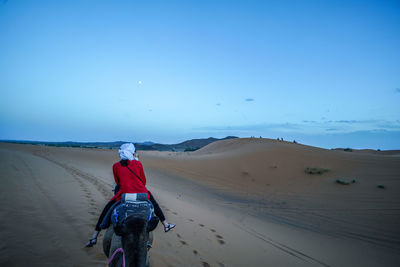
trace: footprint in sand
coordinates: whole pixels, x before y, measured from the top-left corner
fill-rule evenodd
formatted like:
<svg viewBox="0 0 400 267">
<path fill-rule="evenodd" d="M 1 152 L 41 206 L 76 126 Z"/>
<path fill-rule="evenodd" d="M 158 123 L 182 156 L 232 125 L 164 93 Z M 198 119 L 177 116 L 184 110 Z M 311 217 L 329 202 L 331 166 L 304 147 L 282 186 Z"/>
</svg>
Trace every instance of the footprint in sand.
<svg viewBox="0 0 400 267">
<path fill-rule="evenodd" d="M 222 236 L 218 234 L 216 235 L 215 235 L 217 239 L 217 240 L 221 245 L 226 243 L 224 242 L 226 241 L 224 241 Z"/>
<path fill-rule="evenodd" d="M 211 267 L 209 263 L 202 261 L 204 262 L 201 262 L 203 266 L 204 267 Z"/>
<path fill-rule="evenodd" d="M 204 224 L 199 224 L 199 226 L 204 227 Z"/>
<path fill-rule="evenodd" d="M 179 215 L 175 212 L 171 212 L 175 215 Z"/>
<path fill-rule="evenodd" d="M 215 233 L 217 231 L 214 229 L 210 229 L 210 231 Z"/>
<path fill-rule="evenodd" d="M 225 265 L 223 263 L 217 262 L 220 267 L 225 267 Z"/>
<path fill-rule="evenodd" d="M 186 241 L 182 240 L 180 240 L 180 243 L 184 245 L 188 245 Z"/>
<path fill-rule="evenodd" d="M 192 219 L 187 219 L 191 222 L 194 222 L 194 220 Z"/>
<path fill-rule="evenodd" d="M 180 234 L 176 234 L 178 238 L 181 238 Z"/>
<path fill-rule="evenodd" d="M 198 251 L 197 250 L 193 250 L 193 254 L 197 255 L 198 253 Z"/>
</svg>

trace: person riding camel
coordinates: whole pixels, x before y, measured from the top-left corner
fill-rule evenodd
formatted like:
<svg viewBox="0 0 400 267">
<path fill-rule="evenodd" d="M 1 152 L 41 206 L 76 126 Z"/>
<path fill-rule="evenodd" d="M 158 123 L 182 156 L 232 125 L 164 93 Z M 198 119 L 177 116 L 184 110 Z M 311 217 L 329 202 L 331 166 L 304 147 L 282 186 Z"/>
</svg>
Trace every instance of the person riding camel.
<svg viewBox="0 0 400 267">
<path fill-rule="evenodd" d="M 97 238 L 101 230 L 100 226 L 106 214 L 113 204 L 121 199 L 122 194 L 127 193 L 147 193 L 148 198 L 154 206 L 154 214 L 157 215 L 164 226 L 164 231 L 168 232 L 176 226 L 175 224 L 168 223 L 161 209 L 151 193 L 146 187 L 146 177 L 141 163 L 136 156 L 135 147 L 132 143 L 126 143 L 121 146 L 118 152 L 121 160 L 113 164 L 113 173 L 115 182 L 119 189 L 106 205 L 101 214 L 96 225 L 94 233 L 86 245 L 86 247 L 91 247 L 97 243 Z"/>
</svg>

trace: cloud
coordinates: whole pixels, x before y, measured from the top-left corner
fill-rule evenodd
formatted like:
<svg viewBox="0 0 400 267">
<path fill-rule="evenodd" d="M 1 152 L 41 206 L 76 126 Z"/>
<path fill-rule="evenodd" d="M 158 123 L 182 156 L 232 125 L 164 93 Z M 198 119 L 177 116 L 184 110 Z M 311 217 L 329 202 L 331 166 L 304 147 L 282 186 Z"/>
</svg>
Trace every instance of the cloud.
<svg viewBox="0 0 400 267">
<path fill-rule="evenodd" d="M 330 124 L 334 123 L 339 124 L 359 124 L 376 123 L 380 121 L 376 120 L 337 120 L 333 121 L 333 120 L 326 121 L 324 117 L 322 120 L 323 121 L 307 120 L 302 120 L 303 123 L 308 124 Z"/>
<path fill-rule="evenodd" d="M 290 122 L 282 123 L 265 123 L 241 125 L 232 125 L 210 126 L 197 128 L 192 130 L 198 130 L 202 132 L 206 131 L 216 133 L 229 133 L 229 135 L 265 135 L 277 133 L 298 134 L 345 134 L 360 131 L 370 131 L 374 130 L 387 131 L 400 131 L 400 121 L 374 120 L 353 120 L 321 121 L 304 120 L 297 123 Z"/>
<path fill-rule="evenodd" d="M 379 123 L 378 122 L 377 127 L 378 127 L 389 130 L 400 130 L 400 126 L 399 122 L 395 123 L 388 122 L 384 121 L 383 121 Z"/>
<path fill-rule="evenodd" d="M 348 124 L 368 124 L 382 122 L 379 120 L 374 120 L 370 119 L 372 120 L 341 120 L 331 121 L 327 121 L 327 123 L 331 123 Z M 323 123 L 325 123 L 324 121 Z"/>
<path fill-rule="evenodd" d="M 360 121 L 354 120 L 339 120 L 334 122 L 338 123 L 342 123 L 349 124 L 360 123 Z"/>
<path fill-rule="evenodd" d="M 317 121 L 303 120 L 301 124 L 304 128 L 316 130 L 327 131 L 334 131 L 332 130 L 339 131 L 345 133 L 345 132 L 360 131 L 367 131 L 373 129 L 377 129 L 396 130 L 400 129 L 400 120 L 395 121 L 381 120 L 370 119 L 368 120 L 331 120 L 327 121 L 325 120 L 321 121 Z"/>
<path fill-rule="evenodd" d="M 245 101 L 248 102 L 252 102 L 256 99 L 250 98 L 246 98 Z"/>
<path fill-rule="evenodd" d="M 219 126 L 213 126 L 197 128 L 196 130 L 216 131 L 217 132 L 227 131 L 246 132 L 261 131 L 278 130 L 282 131 L 295 130 L 300 130 L 299 126 L 298 124 L 288 123 L 259 123 L 261 124 L 243 125 Z"/>
</svg>

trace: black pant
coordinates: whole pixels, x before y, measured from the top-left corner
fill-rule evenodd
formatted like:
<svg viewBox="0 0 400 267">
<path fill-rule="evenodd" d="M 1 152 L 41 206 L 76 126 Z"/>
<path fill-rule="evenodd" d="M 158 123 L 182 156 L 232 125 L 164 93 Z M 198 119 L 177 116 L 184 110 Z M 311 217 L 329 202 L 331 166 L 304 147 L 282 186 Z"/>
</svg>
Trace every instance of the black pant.
<svg viewBox="0 0 400 267">
<path fill-rule="evenodd" d="M 150 191 L 148 191 L 150 196 L 150 200 L 153 205 L 155 215 L 159 217 L 159 218 L 162 223 L 165 219 L 165 217 L 161 209 L 156 201 Z M 115 202 L 115 200 L 112 200 L 108 202 L 102 212 L 99 218 L 95 228 L 96 231 L 101 231 L 100 225 L 108 211 Z"/>
<path fill-rule="evenodd" d="M 150 191 L 148 191 L 150 196 L 150 200 L 154 207 L 154 212 L 157 217 L 159 217 L 159 218 L 161 222 L 165 221 L 166 218 L 165 217 L 161 209 L 156 201 Z"/>
</svg>

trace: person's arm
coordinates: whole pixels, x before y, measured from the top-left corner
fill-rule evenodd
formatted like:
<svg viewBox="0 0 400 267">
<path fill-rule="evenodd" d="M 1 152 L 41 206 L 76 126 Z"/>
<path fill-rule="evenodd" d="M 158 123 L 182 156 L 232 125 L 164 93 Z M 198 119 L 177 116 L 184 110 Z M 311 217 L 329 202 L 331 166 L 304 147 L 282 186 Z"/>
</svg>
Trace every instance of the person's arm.
<svg viewBox="0 0 400 267">
<path fill-rule="evenodd" d="M 140 172 L 140 177 L 145 185 L 146 185 L 146 178 L 143 168 L 142 164 L 139 162 Z"/>
<path fill-rule="evenodd" d="M 118 185 L 120 185 L 119 180 L 117 174 L 117 166 L 115 163 L 113 166 L 113 172 L 115 183 Z"/>
</svg>

